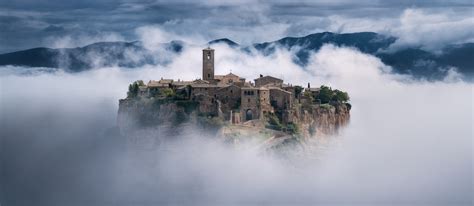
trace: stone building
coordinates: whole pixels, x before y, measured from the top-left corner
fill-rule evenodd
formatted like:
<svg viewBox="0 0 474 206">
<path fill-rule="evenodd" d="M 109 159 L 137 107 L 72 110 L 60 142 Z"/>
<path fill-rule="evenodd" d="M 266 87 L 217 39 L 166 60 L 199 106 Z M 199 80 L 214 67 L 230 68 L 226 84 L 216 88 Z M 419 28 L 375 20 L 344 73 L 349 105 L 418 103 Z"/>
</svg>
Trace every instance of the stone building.
<svg viewBox="0 0 474 206">
<path fill-rule="evenodd" d="M 212 115 L 217 115 L 232 123 L 237 124 L 241 122 L 262 118 L 265 113 L 272 113 L 277 111 L 283 113 L 292 109 L 296 100 L 300 98 L 295 95 L 295 86 L 288 84 L 284 84 L 282 79 L 270 76 L 261 76 L 253 81 L 254 83 L 245 81 L 245 79 L 231 72 L 225 75 L 215 75 L 214 58 L 214 49 L 208 48 L 203 49 L 202 79 L 197 79 L 193 81 L 187 81 L 167 79 L 162 78 L 158 81 L 149 81 L 146 87 L 140 87 L 140 93 L 156 94 L 157 91 L 169 88 L 177 95 L 180 94 L 179 99 L 186 100 L 198 101 L 200 111 Z M 312 92 L 317 92 L 315 88 L 307 88 Z"/>
<path fill-rule="evenodd" d="M 283 80 L 270 76 L 266 76 L 260 75 L 260 77 L 254 80 L 255 82 L 255 87 L 268 86 L 270 86 L 281 87 L 283 83 Z"/>
<path fill-rule="evenodd" d="M 230 73 L 226 75 L 215 75 L 215 81 L 216 79 L 219 84 L 232 84 L 243 85 L 244 82 L 245 84 L 245 78 L 242 78 L 232 73 Z"/>
<path fill-rule="evenodd" d="M 265 87 L 242 87 L 241 92 L 241 111 L 242 117 L 246 120 L 258 119 L 261 118 L 264 112 L 271 112 L 272 110 L 270 103 L 269 89 Z"/>
<path fill-rule="evenodd" d="M 203 50 L 203 56 L 202 79 L 205 80 L 214 80 L 214 49 L 212 49 L 209 47 Z"/>
<path fill-rule="evenodd" d="M 229 111 L 234 110 L 234 112 L 238 112 L 238 108 L 240 107 L 241 103 L 241 87 L 233 84 L 225 87 L 219 88 L 216 92 L 216 97 L 222 104 L 222 110 L 225 111 Z"/>
<path fill-rule="evenodd" d="M 272 106 L 276 110 L 286 110 L 292 108 L 293 104 L 293 100 L 294 98 L 293 93 L 284 90 L 280 88 L 274 87 L 270 87 L 270 102 Z"/>
</svg>

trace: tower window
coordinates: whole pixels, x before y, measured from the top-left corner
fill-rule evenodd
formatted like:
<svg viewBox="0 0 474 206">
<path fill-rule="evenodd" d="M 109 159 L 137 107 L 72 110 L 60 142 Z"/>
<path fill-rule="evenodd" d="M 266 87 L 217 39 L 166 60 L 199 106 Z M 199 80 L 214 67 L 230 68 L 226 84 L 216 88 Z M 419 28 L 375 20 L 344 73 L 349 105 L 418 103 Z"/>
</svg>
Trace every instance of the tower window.
<svg viewBox="0 0 474 206">
<path fill-rule="evenodd" d="M 207 54 L 207 59 L 209 60 L 211 58 L 210 54 Z"/>
</svg>

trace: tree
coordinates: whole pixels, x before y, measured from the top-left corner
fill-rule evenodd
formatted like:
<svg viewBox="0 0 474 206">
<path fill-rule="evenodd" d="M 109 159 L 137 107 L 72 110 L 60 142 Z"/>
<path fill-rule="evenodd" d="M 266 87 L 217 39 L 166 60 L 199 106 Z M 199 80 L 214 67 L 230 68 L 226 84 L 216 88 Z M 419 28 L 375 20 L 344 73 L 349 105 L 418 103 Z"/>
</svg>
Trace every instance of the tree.
<svg viewBox="0 0 474 206">
<path fill-rule="evenodd" d="M 331 88 L 324 85 L 322 85 L 319 92 L 316 96 L 315 98 L 320 101 L 321 104 L 325 104 L 330 102 L 332 99 L 334 95 L 334 94 Z"/>
<path fill-rule="evenodd" d="M 334 90 L 334 95 L 332 99 L 334 101 L 344 103 L 348 102 L 350 98 L 349 97 L 348 93 L 347 92 L 343 92 L 339 90 L 335 89 L 337 90 Z"/>
<path fill-rule="evenodd" d="M 128 91 L 127 93 L 127 97 L 132 98 L 136 97 L 138 95 L 139 87 L 140 86 L 144 86 L 143 81 L 139 80 L 140 81 L 135 81 L 135 82 L 129 85 Z M 143 85 L 140 85 L 141 84 Z"/>
<path fill-rule="evenodd" d="M 140 80 L 136 81 L 137 85 L 140 86 L 145 86 L 144 82 L 142 81 L 144 80 Z"/>
<path fill-rule="evenodd" d="M 300 95 L 303 90 L 303 87 L 299 86 L 295 86 L 294 90 L 295 88 L 295 98 L 296 98 Z"/>
</svg>

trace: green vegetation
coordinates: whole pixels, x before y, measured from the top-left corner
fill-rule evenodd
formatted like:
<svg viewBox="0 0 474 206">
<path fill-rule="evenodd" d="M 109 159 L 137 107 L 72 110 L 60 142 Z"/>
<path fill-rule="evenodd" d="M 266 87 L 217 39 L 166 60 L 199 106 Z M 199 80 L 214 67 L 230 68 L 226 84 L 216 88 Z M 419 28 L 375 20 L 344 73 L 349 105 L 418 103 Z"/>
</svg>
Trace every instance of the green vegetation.
<svg viewBox="0 0 474 206">
<path fill-rule="evenodd" d="M 289 132 L 293 134 L 298 134 L 299 132 L 299 130 L 298 125 L 295 124 L 291 122 L 287 124 L 287 132 Z"/>
<path fill-rule="evenodd" d="M 187 96 L 187 91 L 185 90 L 178 90 L 174 96 L 174 99 L 179 100 L 184 100 L 188 98 L 186 98 Z"/>
<path fill-rule="evenodd" d="M 351 109 L 352 105 L 349 103 L 345 103 L 345 104 L 349 110 Z"/>
<path fill-rule="evenodd" d="M 299 130 L 298 125 L 291 122 L 286 125 L 287 126 L 283 125 L 282 121 L 277 113 L 266 113 L 265 115 L 268 124 L 265 127 L 268 129 L 276 130 L 281 131 L 285 131 L 292 134 L 299 134 Z"/>
<path fill-rule="evenodd" d="M 175 92 L 170 88 L 165 88 L 161 90 L 161 94 L 164 96 L 170 98 L 168 97 L 173 97 L 175 96 Z"/>
<path fill-rule="evenodd" d="M 311 101 L 309 102 L 314 102 L 314 98 L 311 92 L 307 91 L 305 91 L 303 95 L 309 99 Z"/>
<path fill-rule="evenodd" d="M 127 96 L 129 98 L 133 98 L 137 96 L 139 91 L 139 86 L 143 86 L 145 85 L 143 81 L 142 80 L 138 80 L 138 81 L 133 82 L 135 83 L 130 84 L 128 89 Z"/>
<path fill-rule="evenodd" d="M 326 104 L 334 102 L 341 103 L 347 103 L 350 99 L 348 93 L 335 89 L 337 90 L 332 90 L 330 87 L 323 85 L 320 88 L 320 90 L 318 94 L 314 96 L 316 102 L 318 102 L 322 104 Z"/>
<path fill-rule="evenodd" d="M 268 125 L 266 125 L 266 128 L 270 129 L 277 130 L 281 131 L 283 127 L 283 126 L 280 120 L 276 114 L 274 113 L 266 113 L 266 115 L 265 115 L 268 120 Z"/>
<path fill-rule="evenodd" d="M 319 106 L 322 108 L 327 109 L 331 109 L 333 106 L 328 103 L 324 103 L 326 104 L 320 104 Z"/>
<path fill-rule="evenodd" d="M 294 88 L 295 94 L 295 98 L 296 98 L 300 95 L 303 90 L 303 87 L 299 86 L 295 86 L 295 90 Z"/>
</svg>

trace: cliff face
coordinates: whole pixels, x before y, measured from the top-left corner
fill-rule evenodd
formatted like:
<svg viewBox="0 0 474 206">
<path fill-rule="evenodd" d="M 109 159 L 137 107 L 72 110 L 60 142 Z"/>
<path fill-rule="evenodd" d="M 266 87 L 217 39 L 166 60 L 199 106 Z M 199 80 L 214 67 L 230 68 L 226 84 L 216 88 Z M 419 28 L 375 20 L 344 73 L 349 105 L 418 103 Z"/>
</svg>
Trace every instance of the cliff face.
<svg viewBox="0 0 474 206">
<path fill-rule="evenodd" d="M 141 130 L 155 130 L 159 128 L 161 131 L 168 130 L 172 132 L 177 130 L 184 125 L 194 125 L 209 128 L 219 126 L 223 123 L 218 121 L 219 117 L 211 118 L 207 118 L 218 114 L 216 105 L 201 104 L 201 103 L 195 101 L 181 100 L 146 99 L 141 99 L 123 99 L 119 101 L 119 109 L 117 119 L 117 123 L 121 133 L 127 135 L 133 134 Z"/>
<path fill-rule="evenodd" d="M 210 105 L 203 105 L 199 102 L 191 101 L 174 101 L 154 99 L 124 99 L 119 102 L 118 120 L 118 125 L 122 133 L 126 134 L 130 134 L 134 131 L 146 128 L 157 128 L 157 126 L 164 126 L 175 130 L 180 125 L 185 124 L 189 124 L 201 126 L 210 126 L 217 131 L 218 129 L 232 126 L 234 132 L 237 130 L 267 130 L 275 129 L 274 136 L 281 136 L 281 134 L 286 132 L 288 136 L 297 135 L 304 138 L 321 137 L 337 134 L 340 128 L 348 124 L 350 117 L 350 105 L 346 104 L 324 105 L 312 105 L 308 107 L 298 106 L 291 110 L 285 112 L 276 120 L 282 123 L 278 130 L 273 127 L 269 127 L 269 119 L 253 120 L 249 122 L 236 125 L 232 125 L 220 115 L 216 115 L 216 111 L 219 111 L 219 103 L 214 106 Z M 290 123 L 294 128 L 291 132 L 288 128 Z M 224 133 L 223 136 L 235 136 L 235 134 L 229 135 Z"/>
<path fill-rule="evenodd" d="M 301 109 L 295 112 L 291 119 L 298 125 L 300 133 L 304 137 L 311 137 L 315 136 L 319 137 L 337 134 L 340 128 L 348 124 L 350 119 L 350 106 L 346 104 L 338 104 L 336 105 L 316 106 L 311 108 L 305 109 Z"/>
</svg>

